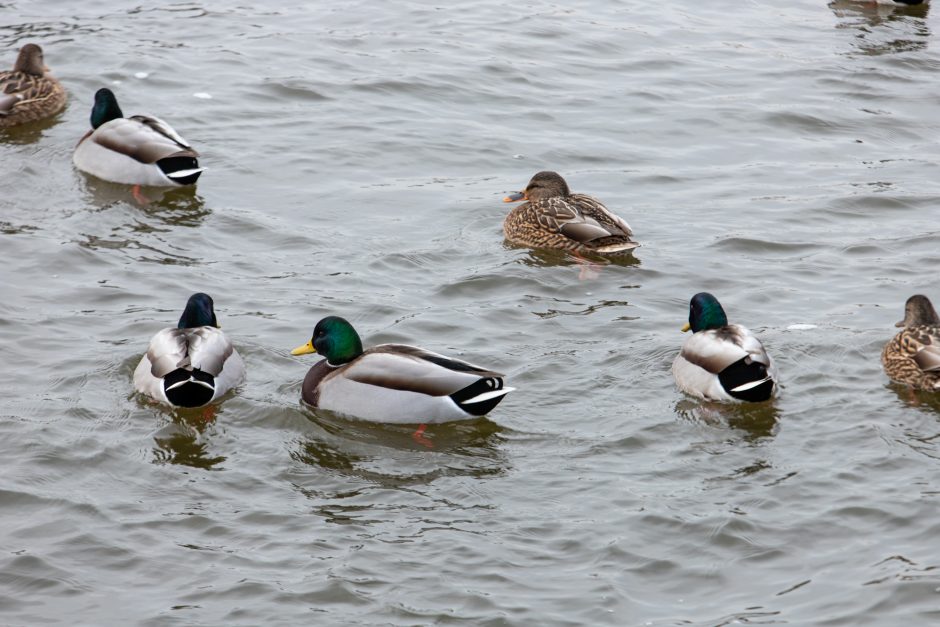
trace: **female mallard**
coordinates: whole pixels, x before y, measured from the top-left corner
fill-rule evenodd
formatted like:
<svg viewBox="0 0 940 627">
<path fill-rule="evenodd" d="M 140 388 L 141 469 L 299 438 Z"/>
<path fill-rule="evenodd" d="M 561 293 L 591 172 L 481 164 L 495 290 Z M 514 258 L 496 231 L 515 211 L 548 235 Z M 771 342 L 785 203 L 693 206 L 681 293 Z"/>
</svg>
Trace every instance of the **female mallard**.
<svg viewBox="0 0 940 627">
<path fill-rule="evenodd" d="M 20 51 L 12 71 L 0 72 L 0 128 L 9 127 L 46 118 L 56 114 L 64 108 L 66 101 L 66 93 L 57 80 L 47 73 L 49 69 L 45 66 L 42 48 L 35 44 L 25 44 Z"/>
<path fill-rule="evenodd" d="M 360 337 L 349 322 L 340 317 L 328 316 L 317 323 L 310 341 L 292 351 L 295 356 L 318 352 L 325 357 L 308 371 L 302 386 L 302 399 L 310 405 L 374 422 L 406 424 L 434 424 L 483 416 L 490 411 L 514 388 L 504 387 L 502 374 L 413 346 L 394 344 L 381 344 L 363 351 Z"/>
<path fill-rule="evenodd" d="M 136 197 L 140 185 L 160 187 L 193 185 L 204 169 L 198 166 L 198 153 L 173 129 L 159 118 L 137 115 L 125 118 L 112 91 L 103 87 L 96 92 L 91 115 L 92 130 L 87 132 L 79 142 L 74 152 L 73 161 L 77 168 L 97 177 L 111 182 L 134 185 Z"/>
<path fill-rule="evenodd" d="M 199 407 L 214 401 L 242 382 L 245 376 L 244 362 L 229 340 L 218 326 L 211 297 L 203 293 L 196 293 L 190 297 L 176 328 L 165 328 L 155 335 L 134 373 L 134 383 L 137 390 L 160 402 L 179 407 Z"/>
<path fill-rule="evenodd" d="M 536 248 L 562 249 L 580 255 L 586 254 L 605 255 L 627 253 L 640 245 L 631 239 L 632 231 L 624 220 L 610 212 L 602 203 L 588 195 L 571 193 L 565 180 L 557 172 L 543 171 L 534 175 L 523 192 L 513 194 L 505 198 L 504 202 L 528 201 L 512 209 L 503 223 L 505 237 L 514 244 Z"/>
<path fill-rule="evenodd" d="M 884 370 L 891 380 L 920 389 L 935 390 L 940 389 L 940 318 L 929 299 L 922 295 L 914 295 L 906 301 L 904 319 L 895 325 L 903 329 L 883 347 L 882 362 Z"/>
<path fill-rule="evenodd" d="M 767 400 L 777 393 L 777 375 L 775 366 L 759 340 L 746 328 L 737 324 L 729 324 L 723 308 L 713 295 L 704 292 L 694 295 L 690 303 L 689 322 L 683 327 L 683 331 L 693 330 L 693 335 L 686 340 L 671 368 L 680 391 L 708 400 L 732 401 L 736 400 L 757 402 Z"/>
</svg>

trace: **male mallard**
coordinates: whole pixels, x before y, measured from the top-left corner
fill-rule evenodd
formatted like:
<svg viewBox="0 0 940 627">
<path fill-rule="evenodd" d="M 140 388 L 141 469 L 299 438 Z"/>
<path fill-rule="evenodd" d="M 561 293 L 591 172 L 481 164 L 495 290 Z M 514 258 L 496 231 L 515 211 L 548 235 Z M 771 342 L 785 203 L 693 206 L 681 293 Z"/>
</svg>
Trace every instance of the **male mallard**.
<svg viewBox="0 0 940 627">
<path fill-rule="evenodd" d="M 586 194 L 572 194 L 565 180 L 557 172 L 541 171 L 533 176 L 524 191 L 505 197 L 504 202 L 528 201 L 512 209 L 505 219 L 503 226 L 506 239 L 515 244 L 536 248 L 562 249 L 576 254 L 596 254 L 605 255 L 627 253 L 640 245 L 631 239 L 632 231 L 624 220 L 610 212 L 601 202 Z"/>
<path fill-rule="evenodd" d="M 416 347 L 397 344 L 381 344 L 363 351 L 360 337 L 349 322 L 340 317 L 330 316 L 318 321 L 309 342 L 294 349 L 291 354 L 298 355 L 318 352 L 325 357 L 308 371 L 302 386 L 302 399 L 310 405 L 375 422 L 406 424 L 434 424 L 483 416 L 494 408 L 513 387 L 504 387 L 502 374 Z"/>
<path fill-rule="evenodd" d="M 12 71 L 0 72 L 0 128 L 8 127 L 49 117 L 62 110 L 66 102 L 66 93 L 57 80 L 47 73 L 49 69 L 45 66 L 42 48 L 35 44 L 26 44 L 21 49 Z"/>
<path fill-rule="evenodd" d="M 137 390 L 160 402 L 179 407 L 199 407 L 214 401 L 242 382 L 245 376 L 244 362 L 229 340 L 218 326 L 211 297 L 203 293 L 196 293 L 190 297 L 176 328 L 165 328 L 155 335 L 134 373 L 134 383 Z"/>
<path fill-rule="evenodd" d="M 91 129 L 81 138 L 74 152 L 73 163 L 80 169 L 99 178 L 116 183 L 135 185 L 135 195 L 140 185 L 160 187 L 193 185 L 203 170 L 197 163 L 198 153 L 172 128 L 160 118 L 140 115 L 125 118 L 112 91 L 103 87 L 97 91 L 91 114 Z"/>
<path fill-rule="evenodd" d="M 777 375 L 775 366 L 759 340 L 746 328 L 737 324 L 729 324 L 723 308 L 713 295 L 704 292 L 694 295 L 690 303 L 689 321 L 681 330 L 688 331 L 691 327 L 693 335 L 687 338 L 671 368 L 680 391 L 708 400 L 732 401 L 736 400 L 758 402 L 771 398 L 777 392 Z"/>
<path fill-rule="evenodd" d="M 883 347 L 882 362 L 884 370 L 892 381 L 905 384 L 919 389 L 936 390 L 940 389 L 940 318 L 929 299 L 922 295 L 914 295 L 906 301 L 904 319 L 895 325 L 903 329 Z"/>
</svg>

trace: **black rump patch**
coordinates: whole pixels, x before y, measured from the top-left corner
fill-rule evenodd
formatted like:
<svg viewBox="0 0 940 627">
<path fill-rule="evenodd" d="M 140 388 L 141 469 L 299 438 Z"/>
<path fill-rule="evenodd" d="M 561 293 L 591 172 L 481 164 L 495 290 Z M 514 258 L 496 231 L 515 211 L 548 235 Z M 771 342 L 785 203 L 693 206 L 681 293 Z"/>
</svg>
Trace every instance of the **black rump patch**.
<svg viewBox="0 0 940 627">
<path fill-rule="evenodd" d="M 190 371 L 181 368 L 170 373 L 164 377 L 164 390 L 168 399 L 173 405 L 181 407 L 200 407 L 210 402 L 214 394 L 215 381 L 213 376 L 198 369 Z M 191 378 L 210 384 L 212 388 L 192 382 L 187 383 L 172 390 L 168 390 L 169 387 L 182 381 L 186 381 Z"/>
<path fill-rule="evenodd" d="M 170 176 L 175 172 L 198 168 L 198 162 L 196 158 L 188 156 L 175 156 L 161 159 L 156 162 L 165 175 Z M 201 174 L 201 171 L 181 178 L 170 178 L 175 182 L 181 185 L 190 185 L 195 183 Z"/>
<path fill-rule="evenodd" d="M 745 401 L 754 402 L 759 402 L 767 400 L 771 397 L 774 385 L 773 380 L 768 378 L 767 367 L 763 364 L 752 360 L 748 355 L 727 367 L 718 376 L 722 387 L 734 398 Z M 742 391 L 731 391 L 736 387 L 761 380 L 768 379 L 760 384 Z"/>
<path fill-rule="evenodd" d="M 490 412 L 504 397 L 504 395 L 496 396 L 481 402 L 465 404 L 465 402 L 481 394 L 492 391 L 503 389 L 503 383 L 502 379 L 491 377 L 487 377 L 478 380 L 470 385 L 450 395 L 450 398 L 464 411 L 472 415 L 478 416 L 482 416 Z"/>
</svg>

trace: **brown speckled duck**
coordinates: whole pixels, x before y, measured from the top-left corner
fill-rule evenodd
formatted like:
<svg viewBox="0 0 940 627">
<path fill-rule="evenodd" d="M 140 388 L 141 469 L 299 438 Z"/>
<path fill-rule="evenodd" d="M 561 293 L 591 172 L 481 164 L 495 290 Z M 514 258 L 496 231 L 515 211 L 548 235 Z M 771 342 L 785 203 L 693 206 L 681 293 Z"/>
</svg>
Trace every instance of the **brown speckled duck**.
<svg viewBox="0 0 940 627">
<path fill-rule="evenodd" d="M 20 51 L 12 71 L 0 72 L 0 128 L 10 127 L 42 119 L 56 114 L 64 108 L 66 101 L 66 93 L 62 86 L 47 72 L 41 47 L 35 44 L 25 44 Z"/>
<path fill-rule="evenodd" d="M 913 295 L 906 301 L 904 319 L 895 326 L 903 328 L 893 339 L 886 344 L 882 352 L 882 363 L 886 373 L 892 381 L 908 385 L 914 388 L 928 390 L 940 390 L 940 318 L 929 299 L 922 295 Z"/>
<path fill-rule="evenodd" d="M 527 201 L 513 209 L 506 218 L 503 226 L 506 239 L 515 244 L 534 248 L 561 249 L 575 254 L 612 255 L 628 254 L 640 245 L 631 238 L 632 230 L 624 220 L 610 212 L 601 202 L 586 194 L 572 194 L 565 180 L 557 172 L 541 171 L 533 176 L 524 191 L 506 197 L 503 202 Z"/>
</svg>

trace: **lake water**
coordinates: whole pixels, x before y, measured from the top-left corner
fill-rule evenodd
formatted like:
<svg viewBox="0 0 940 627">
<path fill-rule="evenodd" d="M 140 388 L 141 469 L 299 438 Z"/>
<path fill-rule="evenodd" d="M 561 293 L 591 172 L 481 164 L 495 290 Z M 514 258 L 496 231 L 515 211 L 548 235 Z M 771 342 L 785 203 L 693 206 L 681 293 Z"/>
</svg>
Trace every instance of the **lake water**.
<svg viewBox="0 0 940 627">
<path fill-rule="evenodd" d="M 23 43 L 38 42 L 71 100 L 57 120 L 0 135 L 0 355 L 0 625 L 728 625 L 924 625 L 940 622 L 940 399 L 889 385 L 878 360 L 911 293 L 940 298 L 939 91 L 938 11 L 838 2 L 529 2 L 173 2 L 0 2 L 0 56 L 6 69 Z M 431 450 L 412 441 L 410 427 L 367 424 L 306 410 L 299 404 L 300 382 L 316 358 L 289 355 L 329 313 L 350 318 L 368 344 L 404 341 L 502 370 L 516 390 L 486 419 L 428 428 Z M 635 262 L 612 265 L 585 281 L 571 258 L 510 247 L 502 241 L 503 197 L 541 169 L 559 170 L 575 191 L 594 194 L 628 221 L 641 244 Z M 153 333 L 176 322 L 188 296 L 197 290 L 213 295 L 220 321 L 247 361 L 248 381 L 213 412 L 170 412 L 134 396 L 131 374 Z M 140 206 L 126 186 L 107 184 L 73 170 L 70 152 L 87 129 L 93 92 L 104 85 L 113 88 L 125 112 L 162 116 L 199 149 L 207 170 L 194 190 L 144 190 L 154 202 Z M 778 363 L 784 388 L 777 401 L 754 407 L 709 407 L 676 392 L 669 367 L 682 342 L 689 296 L 704 289 L 717 295 L 732 318 L 756 331 Z"/>
</svg>

